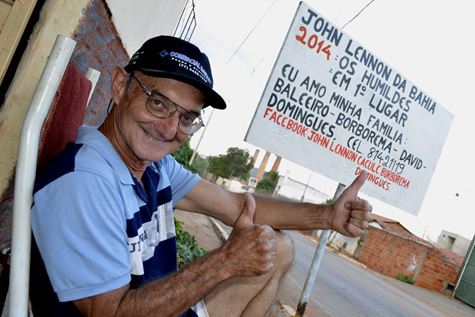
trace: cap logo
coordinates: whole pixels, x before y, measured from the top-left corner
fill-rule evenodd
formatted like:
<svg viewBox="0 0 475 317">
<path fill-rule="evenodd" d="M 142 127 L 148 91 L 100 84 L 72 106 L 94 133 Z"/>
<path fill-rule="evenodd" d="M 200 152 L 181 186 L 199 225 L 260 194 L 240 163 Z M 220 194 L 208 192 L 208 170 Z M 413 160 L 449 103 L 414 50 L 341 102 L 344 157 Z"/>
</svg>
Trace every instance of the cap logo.
<svg viewBox="0 0 475 317">
<path fill-rule="evenodd" d="M 136 64 L 138 59 L 139 59 L 140 55 L 144 53 L 143 51 L 137 51 L 132 57 L 129 62 L 129 64 Z"/>
<path fill-rule="evenodd" d="M 161 57 L 164 57 L 170 54 L 165 50 L 163 50 L 163 51 L 159 53 Z"/>
<path fill-rule="evenodd" d="M 181 53 L 175 52 L 171 52 L 170 54 L 173 60 L 177 61 L 179 65 L 179 67 L 182 67 L 200 77 L 205 83 L 210 84 L 211 84 L 211 80 L 208 74 L 197 60 L 189 58 L 189 57 Z"/>
</svg>

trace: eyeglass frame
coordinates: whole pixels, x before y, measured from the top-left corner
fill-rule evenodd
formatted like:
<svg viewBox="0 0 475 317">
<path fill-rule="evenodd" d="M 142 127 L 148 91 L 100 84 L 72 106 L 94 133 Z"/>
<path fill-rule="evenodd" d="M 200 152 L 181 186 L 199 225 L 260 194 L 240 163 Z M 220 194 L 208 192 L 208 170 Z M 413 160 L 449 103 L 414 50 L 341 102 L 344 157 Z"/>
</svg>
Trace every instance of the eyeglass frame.
<svg viewBox="0 0 475 317">
<path fill-rule="evenodd" d="M 137 78 L 134 73 L 130 73 L 130 76 L 136 80 L 140 86 L 143 92 L 148 96 L 145 105 L 148 112 L 152 115 L 157 118 L 164 119 L 169 118 L 177 112 L 179 112 L 179 116 L 178 127 L 182 133 L 187 135 L 191 135 L 195 133 L 205 126 L 200 114 L 197 114 L 179 105 L 166 96 L 159 92 L 158 91 L 152 92 L 143 85 Z M 155 95 L 161 97 L 168 101 L 175 106 L 175 110 L 169 113 L 168 116 L 158 116 L 150 111 L 148 104 L 150 98 Z M 201 124 L 198 123 L 196 131 L 190 132 L 184 132 L 181 127 L 180 122 L 181 117 L 186 114 L 190 114 L 194 116 L 198 119 Z M 180 111 L 178 108 L 182 109 L 184 111 Z"/>
</svg>

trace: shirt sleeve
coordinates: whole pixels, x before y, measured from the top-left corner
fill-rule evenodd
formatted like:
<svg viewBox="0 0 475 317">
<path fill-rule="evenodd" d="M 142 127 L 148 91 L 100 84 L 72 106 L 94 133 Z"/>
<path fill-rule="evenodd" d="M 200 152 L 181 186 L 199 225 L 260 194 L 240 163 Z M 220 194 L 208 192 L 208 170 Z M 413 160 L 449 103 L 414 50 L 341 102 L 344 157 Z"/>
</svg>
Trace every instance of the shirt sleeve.
<svg viewBox="0 0 475 317">
<path fill-rule="evenodd" d="M 200 179 L 200 176 L 187 170 L 172 157 L 173 156 L 167 155 L 162 161 L 163 164 L 162 167 L 169 178 L 172 191 L 173 203 L 173 207 L 182 198 L 197 184 Z"/>
<path fill-rule="evenodd" d="M 93 173 L 81 172 L 73 172 L 65 175 L 35 193 L 31 217 L 33 233 L 54 290 L 57 294 L 60 301 L 69 301 L 96 295 L 120 288 L 130 282 L 131 265 L 129 261 L 129 251 L 127 243 L 125 212 L 125 205 L 117 188 L 110 180 Z"/>
</svg>

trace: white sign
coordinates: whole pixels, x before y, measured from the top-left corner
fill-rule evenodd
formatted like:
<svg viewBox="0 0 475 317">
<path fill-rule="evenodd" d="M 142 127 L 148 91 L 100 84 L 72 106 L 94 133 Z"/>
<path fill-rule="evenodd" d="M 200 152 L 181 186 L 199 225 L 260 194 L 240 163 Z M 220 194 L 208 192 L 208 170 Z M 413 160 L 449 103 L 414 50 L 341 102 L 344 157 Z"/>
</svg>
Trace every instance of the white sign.
<svg viewBox="0 0 475 317">
<path fill-rule="evenodd" d="M 367 170 L 367 180 L 361 191 L 416 216 L 421 206 L 454 116 L 401 74 L 338 28 L 306 4 L 301 2 L 275 64 L 246 136 L 246 141 L 344 184 L 348 184 L 363 170 Z"/>
<path fill-rule="evenodd" d="M 256 188 L 258 181 L 258 179 L 253 177 L 250 177 L 248 185 L 253 188 Z"/>
</svg>

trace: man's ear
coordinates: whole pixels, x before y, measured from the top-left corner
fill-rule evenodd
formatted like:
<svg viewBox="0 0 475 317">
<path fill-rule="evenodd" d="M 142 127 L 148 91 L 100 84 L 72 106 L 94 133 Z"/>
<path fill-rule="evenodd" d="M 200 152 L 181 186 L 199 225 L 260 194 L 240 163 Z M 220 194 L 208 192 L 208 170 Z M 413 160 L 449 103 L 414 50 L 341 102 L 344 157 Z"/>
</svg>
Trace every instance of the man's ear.
<svg viewBox="0 0 475 317">
<path fill-rule="evenodd" d="M 111 83 L 111 96 L 115 104 L 118 104 L 119 101 L 127 91 L 128 76 L 129 76 L 125 69 L 121 67 L 116 67 L 112 70 Z"/>
</svg>

